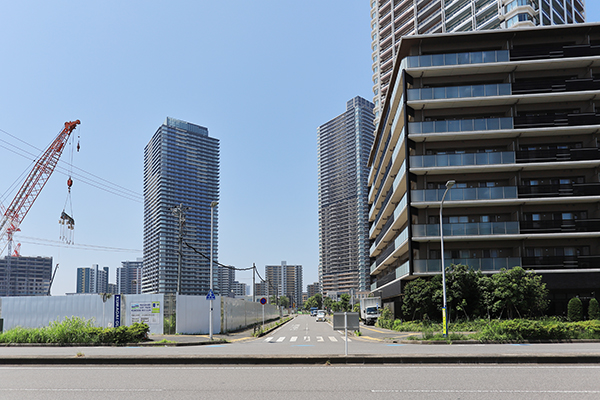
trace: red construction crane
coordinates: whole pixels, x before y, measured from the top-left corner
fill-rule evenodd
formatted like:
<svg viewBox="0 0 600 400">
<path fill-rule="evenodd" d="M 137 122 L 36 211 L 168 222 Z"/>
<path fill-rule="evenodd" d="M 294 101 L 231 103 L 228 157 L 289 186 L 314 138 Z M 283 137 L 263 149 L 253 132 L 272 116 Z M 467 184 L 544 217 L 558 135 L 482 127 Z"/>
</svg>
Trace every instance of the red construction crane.
<svg viewBox="0 0 600 400">
<path fill-rule="evenodd" d="M 70 122 L 66 122 L 64 127 L 51 144 L 45 151 L 42 156 L 38 159 L 13 200 L 7 208 L 3 212 L 0 221 L 0 254 L 3 253 L 7 246 L 12 240 L 13 233 L 18 230 L 19 226 L 25 217 L 54 170 L 71 134 L 80 122 L 80 120 Z"/>
</svg>

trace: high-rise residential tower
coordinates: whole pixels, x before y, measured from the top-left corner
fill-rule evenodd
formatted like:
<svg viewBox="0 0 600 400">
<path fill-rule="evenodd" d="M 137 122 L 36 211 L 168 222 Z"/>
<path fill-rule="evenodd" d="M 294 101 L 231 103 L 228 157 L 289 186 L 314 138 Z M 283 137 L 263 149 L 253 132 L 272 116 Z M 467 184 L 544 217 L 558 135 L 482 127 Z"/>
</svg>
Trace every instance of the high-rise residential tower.
<svg viewBox="0 0 600 400">
<path fill-rule="evenodd" d="M 413 36 L 404 38 L 401 42 L 388 93 L 370 157 L 369 193 L 371 230 L 371 291 L 381 296 L 398 313 L 405 285 L 416 278 L 439 275 L 443 267 L 462 264 L 490 275 L 517 266 L 540 273 L 550 292 L 550 313 L 562 315 L 571 297 L 590 299 L 600 290 L 600 24 L 574 24 L 559 26 Z"/>
<path fill-rule="evenodd" d="M 142 293 L 176 293 L 178 288 L 178 270 L 181 278 L 180 294 L 191 295 L 206 295 L 210 287 L 210 276 L 209 259 L 211 244 L 211 203 L 219 200 L 219 140 L 209 136 L 208 128 L 168 117 L 145 147 L 144 156 L 144 253 Z M 217 262 L 218 207 L 214 207 L 213 222 L 213 262 Z M 218 268 L 215 263 L 213 271 L 213 290 L 218 294 Z M 181 231 L 181 269 L 179 269 L 179 244 Z"/>
<path fill-rule="evenodd" d="M 347 101 L 346 111 L 318 128 L 318 201 L 319 223 L 319 278 L 323 294 L 333 296 L 339 293 L 348 293 L 352 290 L 366 290 L 369 284 L 368 194 L 368 159 L 373 140 L 373 104 L 359 96 Z"/>
<path fill-rule="evenodd" d="M 525 27 L 544 25 L 558 25 L 585 22 L 585 0 L 370 0 L 371 6 L 373 88 L 376 119 L 382 107 L 389 83 L 400 40 L 404 36 L 418 34 L 443 33 Z"/>
</svg>

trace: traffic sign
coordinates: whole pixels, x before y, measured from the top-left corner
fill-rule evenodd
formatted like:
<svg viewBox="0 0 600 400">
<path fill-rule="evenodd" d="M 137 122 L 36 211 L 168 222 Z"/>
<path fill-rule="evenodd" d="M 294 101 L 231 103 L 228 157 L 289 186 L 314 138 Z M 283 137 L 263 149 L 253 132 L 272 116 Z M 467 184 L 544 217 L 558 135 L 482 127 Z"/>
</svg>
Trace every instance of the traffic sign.
<svg viewBox="0 0 600 400">
<path fill-rule="evenodd" d="M 215 300 L 216 298 L 213 291 L 211 290 L 213 289 L 209 289 L 209 291 L 206 297 L 206 300 Z"/>
<path fill-rule="evenodd" d="M 267 303 L 267 299 L 264 297 L 263 296 L 260 300 L 260 304 L 265 305 Z"/>
</svg>

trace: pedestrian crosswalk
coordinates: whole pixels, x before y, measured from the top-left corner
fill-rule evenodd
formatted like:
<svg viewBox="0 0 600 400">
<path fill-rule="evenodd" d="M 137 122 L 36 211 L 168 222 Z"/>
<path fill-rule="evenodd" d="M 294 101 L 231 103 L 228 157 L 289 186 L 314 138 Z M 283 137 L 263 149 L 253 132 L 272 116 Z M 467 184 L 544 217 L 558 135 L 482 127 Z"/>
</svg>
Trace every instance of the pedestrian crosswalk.
<svg viewBox="0 0 600 400">
<path fill-rule="evenodd" d="M 344 336 L 339 337 L 333 336 L 329 336 L 325 337 L 321 336 L 315 336 L 314 339 L 310 336 L 292 336 L 288 338 L 287 336 L 281 336 L 277 337 L 275 336 L 271 336 L 264 339 L 264 342 L 274 343 L 291 342 L 289 343 L 307 342 L 311 342 L 311 340 L 315 342 L 324 342 L 328 341 L 333 342 L 346 341 Z M 348 342 L 351 342 L 352 340 L 348 338 Z"/>
</svg>

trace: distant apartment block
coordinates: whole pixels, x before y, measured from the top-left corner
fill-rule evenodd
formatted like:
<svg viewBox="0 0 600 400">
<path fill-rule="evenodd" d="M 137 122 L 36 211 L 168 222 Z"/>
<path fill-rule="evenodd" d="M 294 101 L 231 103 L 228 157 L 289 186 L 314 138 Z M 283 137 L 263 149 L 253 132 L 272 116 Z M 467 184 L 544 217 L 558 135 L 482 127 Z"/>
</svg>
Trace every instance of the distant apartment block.
<svg viewBox="0 0 600 400">
<path fill-rule="evenodd" d="M 368 159 L 374 136 L 373 113 L 373 104 L 359 96 L 346 102 L 347 111 L 317 128 L 318 172 L 319 263 L 319 278 L 323 295 L 348 293 L 352 290 L 367 290 L 369 283 L 369 267 L 368 182 Z"/>
<path fill-rule="evenodd" d="M 98 264 L 93 264 L 92 267 L 81 267 L 77 268 L 77 282 L 76 293 L 110 293 L 108 287 L 109 271 L 109 267 L 99 268 Z"/>
<path fill-rule="evenodd" d="M 319 282 L 315 282 L 315 283 L 307 285 L 307 294 L 308 298 L 309 298 L 317 294 L 317 293 L 321 293 L 321 286 Z"/>
<path fill-rule="evenodd" d="M 17 257 L 11 256 L 7 256 L 0 260 L 0 296 L 38 296 L 47 295 L 52 273 L 52 257 L 29 257 L 21 256 Z"/>
<path fill-rule="evenodd" d="M 290 301 L 290 305 L 293 307 L 300 307 L 302 304 L 302 293 L 303 289 L 302 274 L 302 265 L 288 265 L 286 261 L 282 261 L 281 265 L 269 265 L 265 266 L 265 274 L 268 286 L 268 295 L 271 296 L 275 295 L 280 296 L 285 295 Z"/>
<path fill-rule="evenodd" d="M 121 261 L 121 267 L 117 267 L 116 276 L 117 293 L 124 294 L 141 294 L 142 278 L 143 259 L 140 258 L 135 261 Z"/>
</svg>

